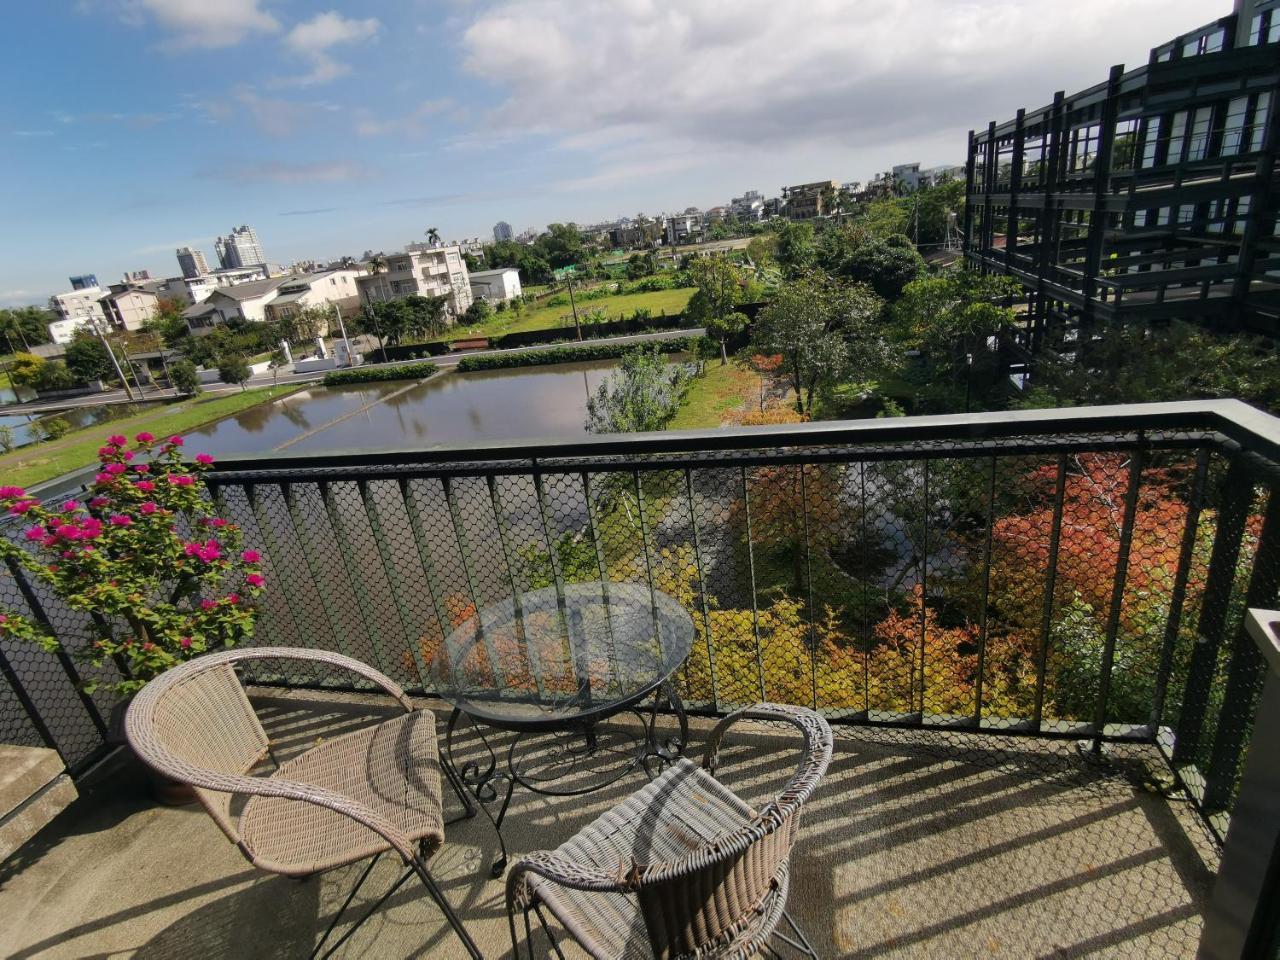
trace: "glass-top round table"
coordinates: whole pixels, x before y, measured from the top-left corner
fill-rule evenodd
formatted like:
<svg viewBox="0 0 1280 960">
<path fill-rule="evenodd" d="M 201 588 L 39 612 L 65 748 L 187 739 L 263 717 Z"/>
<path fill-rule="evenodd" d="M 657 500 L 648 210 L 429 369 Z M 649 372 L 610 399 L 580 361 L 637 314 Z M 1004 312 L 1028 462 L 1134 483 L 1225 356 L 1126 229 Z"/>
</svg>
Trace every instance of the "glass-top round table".
<svg viewBox="0 0 1280 960">
<path fill-rule="evenodd" d="M 687 718 L 670 677 L 689 655 L 696 631 L 689 613 L 672 597 L 645 584 L 595 581 L 538 589 L 507 598 L 473 614 L 446 636 L 428 666 L 435 691 L 452 705 L 444 754 L 446 774 L 473 796 L 493 822 L 501 842 L 501 826 L 515 783 L 544 794 L 573 795 L 603 788 L 637 767 L 669 761 L 681 752 L 687 739 Z M 488 761 L 455 761 L 454 730 L 462 716 L 470 718 Z M 657 707 L 665 697 L 676 717 L 680 734 L 663 739 L 657 733 Z M 500 763 L 484 727 L 512 732 L 505 763 Z M 637 735 L 634 725 L 596 725 L 624 711 L 636 713 L 643 732 Z M 506 863 L 505 845 L 492 873 L 499 876 Z M 495 817 L 487 807 L 501 801 Z"/>
</svg>

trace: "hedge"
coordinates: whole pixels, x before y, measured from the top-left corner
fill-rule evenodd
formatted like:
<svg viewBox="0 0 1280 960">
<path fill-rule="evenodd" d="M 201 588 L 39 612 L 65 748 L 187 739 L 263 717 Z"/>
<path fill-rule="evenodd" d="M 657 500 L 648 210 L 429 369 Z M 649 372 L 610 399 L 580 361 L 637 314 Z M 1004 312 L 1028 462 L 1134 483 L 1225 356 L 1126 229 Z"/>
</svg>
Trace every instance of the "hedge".
<svg viewBox="0 0 1280 960">
<path fill-rule="evenodd" d="M 481 370 L 533 366 L 562 363 L 615 359 L 638 347 L 645 348 L 655 346 L 663 353 L 685 352 L 694 349 L 696 338 L 681 337 L 647 342 L 640 344 L 579 344 L 557 347 L 545 350 L 532 350 L 513 353 L 481 354 L 463 357 L 455 368 L 460 372 L 472 372 Z"/>
<path fill-rule="evenodd" d="M 388 347 L 384 349 L 376 348 L 368 352 L 367 360 L 374 363 L 395 362 L 425 359 L 430 356 L 440 356 L 449 352 L 449 344 L 440 342 L 422 343 Z"/>
<path fill-rule="evenodd" d="M 437 373 L 439 368 L 433 363 L 424 361 L 420 362 L 377 367 L 348 369 L 328 372 L 324 377 L 323 384 L 327 386 L 367 382 L 414 379 L 423 379 Z"/>
</svg>

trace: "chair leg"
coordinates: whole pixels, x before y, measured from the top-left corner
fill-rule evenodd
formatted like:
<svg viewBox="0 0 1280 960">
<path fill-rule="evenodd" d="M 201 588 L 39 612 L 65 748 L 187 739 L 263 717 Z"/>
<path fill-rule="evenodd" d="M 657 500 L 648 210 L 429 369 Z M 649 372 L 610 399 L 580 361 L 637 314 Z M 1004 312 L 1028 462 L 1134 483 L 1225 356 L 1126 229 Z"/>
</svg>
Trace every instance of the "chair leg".
<svg viewBox="0 0 1280 960">
<path fill-rule="evenodd" d="M 426 887 L 430 895 L 444 913 L 447 921 L 473 960 L 483 960 L 483 956 L 468 933 L 429 871 L 421 858 L 415 857 L 411 866 L 412 872 L 416 872 Z"/>
<path fill-rule="evenodd" d="M 566 959 L 550 929 L 541 910 L 540 905 L 535 903 L 534 910 L 545 935 L 548 939 L 557 957 L 561 960 Z"/>
<path fill-rule="evenodd" d="M 396 882 L 372 905 L 358 919 L 323 956 L 326 960 L 334 954 L 413 874 L 415 870 L 411 868 L 404 872 Z"/>
<path fill-rule="evenodd" d="M 799 953 L 814 960 L 819 960 L 818 954 L 800 927 L 788 911 L 784 910 L 782 915 L 794 935 L 794 939 L 774 930 L 772 937 L 791 947 Z M 780 955 L 770 946 L 770 950 L 776 955 Z"/>
<path fill-rule="evenodd" d="M 314 960 L 343 916 L 361 887 L 382 855 L 378 854 L 371 859 L 350 891 L 342 906 L 336 913 L 324 933 L 310 955 Z M 303 881 L 310 879 L 311 875 L 298 879 Z"/>
</svg>

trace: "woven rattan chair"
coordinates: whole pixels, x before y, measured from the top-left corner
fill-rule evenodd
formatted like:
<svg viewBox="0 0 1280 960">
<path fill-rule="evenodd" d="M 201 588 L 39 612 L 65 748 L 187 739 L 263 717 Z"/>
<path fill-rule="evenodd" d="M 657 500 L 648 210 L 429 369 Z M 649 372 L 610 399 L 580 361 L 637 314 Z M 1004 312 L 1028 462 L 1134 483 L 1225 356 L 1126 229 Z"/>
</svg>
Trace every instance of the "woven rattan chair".
<svg viewBox="0 0 1280 960">
<path fill-rule="evenodd" d="M 148 683 L 129 706 L 125 734 L 137 755 L 160 774 L 189 785 L 211 817 L 250 862 L 267 871 L 300 878 L 373 857 L 311 954 L 318 954 L 382 854 L 394 850 L 408 867 L 404 875 L 328 950 L 330 955 L 411 876 L 417 874 L 472 958 L 482 957 L 425 865 L 444 840 L 440 772 L 433 713 L 417 710 L 399 686 L 383 674 L 351 658 L 327 652 L 290 648 L 248 648 L 205 655 L 177 667 Z M 236 665 L 255 659 L 299 660 L 348 670 L 380 686 L 405 708 L 405 715 L 328 740 L 280 764 L 268 776 L 249 775 L 271 753 L 268 739 L 235 672 Z M 232 801 L 237 794 L 248 798 L 237 818 L 232 815 Z M 460 786 L 449 778 L 469 813 L 474 809 Z"/>
<path fill-rule="evenodd" d="M 826 721 L 811 710 L 774 704 L 761 704 L 732 713 L 713 728 L 701 768 L 685 758 L 678 759 L 653 781 L 552 852 L 535 853 L 516 862 L 507 875 L 507 903 L 513 953 L 518 954 L 515 916 L 522 912 L 529 955 L 534 956 L 529 914 L 534 911 L 558 955 L 562 956 L 542 912 L 544 906 L 592 958 L 749 958 L 778 940 L 812 957 L 817 955 L 786 909 L 789 859 L 797 833 L 800 809 L 824 774 L 832 754 L 832 733 Z M 721 741 L 729 726 L 742 718 L 789 721 L 804 734 L 803 758 L 784 791 L 757 812 L 714 778 Z M 790 927 L 791 937 L 776 930 L 783 917 Z"/>
</svg>

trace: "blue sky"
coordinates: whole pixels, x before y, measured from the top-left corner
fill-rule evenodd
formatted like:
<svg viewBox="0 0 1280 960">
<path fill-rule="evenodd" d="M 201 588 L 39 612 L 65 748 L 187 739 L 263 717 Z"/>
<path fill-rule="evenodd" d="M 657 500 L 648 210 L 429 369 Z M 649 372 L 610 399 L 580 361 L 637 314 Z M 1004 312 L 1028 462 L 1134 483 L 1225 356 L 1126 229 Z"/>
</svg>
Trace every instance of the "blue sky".
<svg viewBox="0 0 1280 960">
<path fill-rule="evenodd" d="M 172 276 L 175 245 L 196 244 L 213 260 L 212 238 L 241 223 L 254 224 L 273 262 L 399 248 L 435 225 L 448 239 L 487 234 L 499 218 L 523 227 L 713 205 L 751 188 L 774 195 L 783 183 L 820 179 L 861 180 L 900 161 L 961 162 L 967 130 L 1100 80 L 1112 62 L 1139 64 L 1154 44 L 1230 11 L 1229 0 L 799 0 L 398 0 L 344 4 L 331 0 L 47 0 L 8 5 L 0 128 L 0 203 L 7 241 L 0 262 L 0 305 L 41 301 L 83 271 L 109 283 L 134 268 Z"/>
</svg>

